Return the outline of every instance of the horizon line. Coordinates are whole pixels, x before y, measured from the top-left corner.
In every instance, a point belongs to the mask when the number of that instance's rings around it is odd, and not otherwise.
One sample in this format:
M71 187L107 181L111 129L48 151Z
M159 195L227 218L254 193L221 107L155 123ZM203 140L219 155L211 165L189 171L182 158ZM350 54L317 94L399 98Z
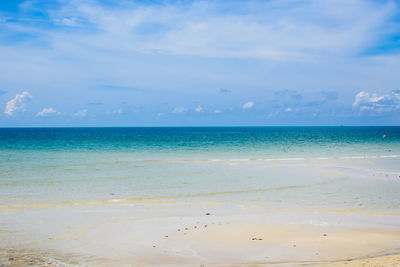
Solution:
M0 129L17 129L52 128L257 128L278 127L400 127L400 125L246 125L229 125L223 126L225 125L209 126L187 126L177 125L175 126L18 126L6 127L0 126Z

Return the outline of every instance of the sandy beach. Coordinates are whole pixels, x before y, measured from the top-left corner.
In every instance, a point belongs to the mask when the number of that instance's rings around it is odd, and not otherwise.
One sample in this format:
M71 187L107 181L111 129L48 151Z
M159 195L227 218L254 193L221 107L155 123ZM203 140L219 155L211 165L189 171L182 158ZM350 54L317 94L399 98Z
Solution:
M95 265L99 266L148 265L160 266L165 265L204 266L256 266L265 265L288 266L294 265L339 266L345 264L349 266L384 266L399 263L400 255L382 256L394 252L399 247L400 231L346 226L328 226L321 222L288 224L282 223L254 223L255 219L273 221L274 217L247 214L246 219L236 217L221 217L210 214L196 217L184 218L133 219L115 220L101 223L90 229L71 230L71 235L49 237L48 240L39 239L29 243L21 244L15 248L2 250L2 264L8 266L21 265Z
M399 261L398 251L400 244L400 230L397 226L400 214L379 212L371 213L364 210L332 210L328 211L284 210L278 212L267 207L253 204L229 204L216 202L170 201L126 201L114 199L107 203L55 204L51 206L40 207L21 213L8 212L12 221L3 221L1 234L3 247L0 255L1 263L6 266L23 265L92 265L101 266L150 265L155 266L172 265L195 266L249 266L272 265L281 266L304 265L327 265L340 266L344 264L352 266L384 266L388 263L394 264ZM391 256L379 257L387 254L396 254ZM22 223L24 230L18 229Z

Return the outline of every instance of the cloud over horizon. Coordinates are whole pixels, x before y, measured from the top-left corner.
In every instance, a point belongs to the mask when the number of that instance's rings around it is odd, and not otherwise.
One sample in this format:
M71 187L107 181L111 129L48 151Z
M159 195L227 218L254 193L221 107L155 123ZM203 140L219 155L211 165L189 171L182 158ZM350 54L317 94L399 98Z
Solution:
M77 111L74 113L75 116L80 117L85 117L87 114L88 110L86 109L82 109Z
M357 94L353 103L353 107L362 111L386 112L389 112L395 110L400 110L400 90L394 90L388 94L380 95L373 93L362 91Z
M268 2L256 1L241 2L235 1L229 3L208 1L172 2L152 5L137 1L123 1L110 8L99 1L67 1L59 8L49 10L50 23L74 29L78 31L92 29L102 33L83 37L82 43L97 38L97 48L113 45L107 40L116 40L114 49L129 51L141 51L151 53L166 53L212 57L246 57L279 60L308 58L315 53L341 54L346 53L358 53L368 49L377 42L373 34L386 26L385 34L396 32L387 19L395 15L398 8L395 1L316 1L293 1L273 0Z
M21 94L17 94L14 98L7 102L5 108L4 112L6 115L11 116L15 114L15 113L19 111L23 112L26 111L26 105L28 101L32 98L32 95L29 93L25 91L24 90Z
M251 102L244 103L242 106L243 109L249 109L253 107L254 106L254 102L250 101Z
M41 111L36 114L36 117L43 117L53 114L60 115L61 113L56 110L52 108L43 108Z

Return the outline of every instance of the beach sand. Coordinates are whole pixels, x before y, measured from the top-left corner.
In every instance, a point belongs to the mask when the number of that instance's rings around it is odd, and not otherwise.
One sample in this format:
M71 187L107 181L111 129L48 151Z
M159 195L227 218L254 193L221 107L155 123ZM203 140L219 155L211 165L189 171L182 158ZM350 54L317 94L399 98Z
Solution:
M387 266L378 264L397 263L400 259L399 255L376 257L396 252L400 245L400 229L378 228L369 223L361 223L370 216L353 213L341 214L330 214L300 213L296 214L251 212L247 209L223 211L226 207L199 204L195 205L182 204L175 209L175 214L161 215L157 205L147 207L146 211L160 216L127 216L127 212L132 211L132 207L118 206L119 210L110 217L102 216L110 213L107 207L93 207L89 210L63 210L76 220L63 221L67 217L46 218L40 213L30 214L30 217L41 217L42 221L33 221L27 232L37 234L29 236L30 242L23 242L28 236L21 236L17 246L2 249L0 256L2 265L76 265L116 266L132 264L139 265L173 265L177 264L187 266L242 266L275 265L280 266L303 265L327 265L340 266L344 264L352 266ZM184 217L180 212L187 209L191 209ZM57 229L49 229L55 225L59 225ZM210 212L202 211L206 206Z
M327 265L325 265L330 267L343 266L347 266L352 267L350 266L359 267L365 267L369 266L384 267L389 266L387 267L394 266L400 266L400 254L397 254L393 255L379 257L369 258L356 260L341 262Z

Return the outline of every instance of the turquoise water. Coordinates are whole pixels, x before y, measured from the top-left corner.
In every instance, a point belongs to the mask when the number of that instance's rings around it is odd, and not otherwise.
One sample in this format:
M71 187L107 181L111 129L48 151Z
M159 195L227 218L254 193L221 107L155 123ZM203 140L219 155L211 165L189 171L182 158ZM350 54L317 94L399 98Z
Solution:
M343 208L367 205L372 209L400 206L397 196L400 186L396 179L399 170L400 140L400 127L240 127L178 128L40 128L0 129L0 192L3 205L12 205L53 201L108 200L133 201L149 201L155 199L165 201L218 201L222 202L243 201L279 206L284 204L293 207L308 208L316 205L320 208L331 207ZM371 193L381 195L380 199L371 198ZM360 173L368 179L357 179ZM322 196L324 201L314 204ZM387 136L383 141L382 136L385 131ZM378 176L383 179L373 179Z
M116 151L138 153L145 153L177 151L191 153L203 153L219 151L225 151L229 153L259 153L263 155L294 155L305 152L310 154L317 149L319 154L346 152L352 153L358 151L358 153L369 152L379 152L396 147L400 144L400 127L203 127L193 128L175 127L169 128L163 128L28 128L0 129L0 147L1 151L27 150L40 151ZM388 134L383 143L382 136L384 132Z

